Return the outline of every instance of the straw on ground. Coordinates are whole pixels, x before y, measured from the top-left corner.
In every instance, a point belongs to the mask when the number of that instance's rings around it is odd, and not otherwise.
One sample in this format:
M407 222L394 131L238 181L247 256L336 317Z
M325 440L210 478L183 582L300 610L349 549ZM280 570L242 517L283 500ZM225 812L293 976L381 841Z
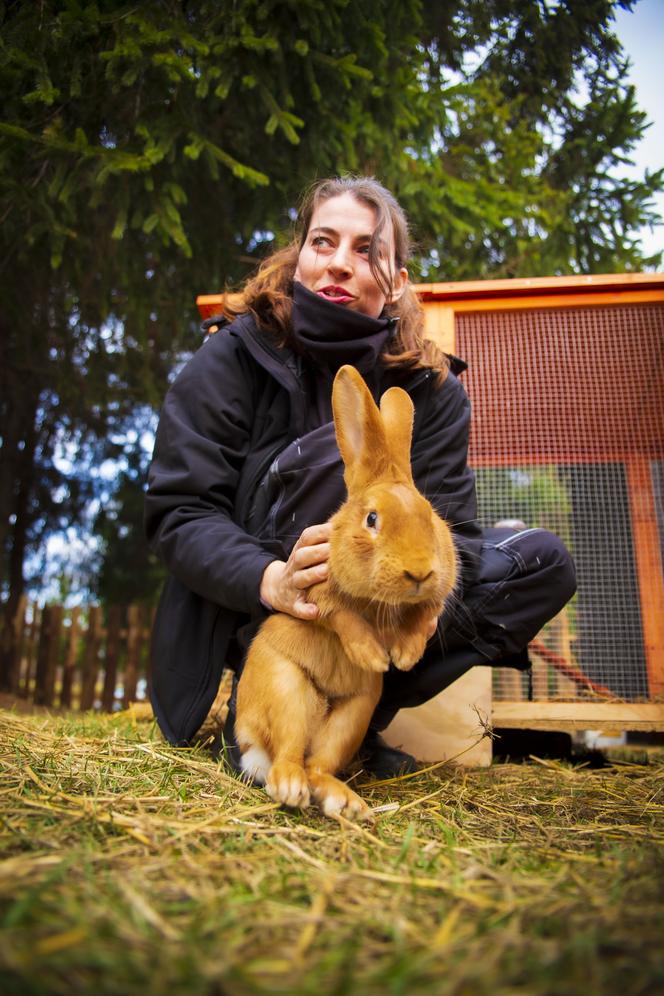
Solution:
M545 760L472 772L446 765L411 779L375 785L358 778L358 788L376 811L372 827L330 822L314 810L292 813L273 804L262 791L240 782L202 748L183 750L164 745L153 726L128 717L23 715L0 711L2 851L0 875L3 927L0 937L0 986L4 992L125 994L364 993L500 994L591 993L653 994L664 989L664 822L664 761L656 756L594 770Z

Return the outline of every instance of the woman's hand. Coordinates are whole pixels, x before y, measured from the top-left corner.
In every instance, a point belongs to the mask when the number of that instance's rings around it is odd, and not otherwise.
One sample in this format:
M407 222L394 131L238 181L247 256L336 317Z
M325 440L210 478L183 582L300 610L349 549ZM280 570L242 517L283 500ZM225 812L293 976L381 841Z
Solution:
M306 592L309 587L326 579L328 575L329 542L331 533L331 524L325 523L308 527L302 533L294 546L287 562L273 561L268 565L263 574L260 587L260 597L262 601L276 611L284 612L298 618L309 620L315 619L318 614L318 607L306 601Z

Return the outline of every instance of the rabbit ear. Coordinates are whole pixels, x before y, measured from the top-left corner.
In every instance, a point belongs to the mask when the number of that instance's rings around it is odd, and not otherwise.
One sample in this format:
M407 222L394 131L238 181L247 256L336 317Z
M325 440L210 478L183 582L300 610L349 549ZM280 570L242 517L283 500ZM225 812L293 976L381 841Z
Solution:
M345 478L349 492L358 488L384 471L388 462L385 430L381 415L362 377L354 367L345 364L337 373L333 384L332 401L337 442L346 469Z
M405 476L409 482L413 483L411 460L411 450L414 415L414 406L410 397L402 388L394 387L384 393L380 402L380 412L384 425L388 452L392 461Z

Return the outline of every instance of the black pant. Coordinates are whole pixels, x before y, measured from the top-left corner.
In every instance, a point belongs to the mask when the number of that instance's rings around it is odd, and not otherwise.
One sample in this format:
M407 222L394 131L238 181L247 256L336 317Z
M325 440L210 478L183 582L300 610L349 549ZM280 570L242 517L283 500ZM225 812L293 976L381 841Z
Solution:
M422 658L410 672L400 672L392 666L385 677L383 693L371 724L375 729L384 729L400 708L416 706L432 698L476 664L487 664L524 669L529 667L527 646L543 625L557 614L576 591L576 576L572 558L560 538L543 529L535 528L518 531L497 528L485 531L476 581L465 590L462 599L453 599L440 620L437 632L429 642Z

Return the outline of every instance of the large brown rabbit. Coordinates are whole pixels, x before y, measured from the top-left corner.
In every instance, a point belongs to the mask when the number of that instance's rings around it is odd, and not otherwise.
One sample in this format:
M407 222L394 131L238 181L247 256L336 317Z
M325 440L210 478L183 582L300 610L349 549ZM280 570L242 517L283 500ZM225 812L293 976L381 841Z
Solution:
M359 796L333 775L351 760L364 738L390 662L403 671L411 669L424 653L430 621L440 613L456 582L456 557L450 529L413 485L410 457L414 405L405 391L393 387L382 396L379 412L359 372L346 365L335 376L332 401L337 442L344 464L348 499L332 519L328 580L311 588L307 597L319 607L319 617L312 622L277 613L265 622L251 645L238 688L236 730L242 769L261 783L273 799L289 806L307 807L312 796L328 816L366 817L370 810Z

